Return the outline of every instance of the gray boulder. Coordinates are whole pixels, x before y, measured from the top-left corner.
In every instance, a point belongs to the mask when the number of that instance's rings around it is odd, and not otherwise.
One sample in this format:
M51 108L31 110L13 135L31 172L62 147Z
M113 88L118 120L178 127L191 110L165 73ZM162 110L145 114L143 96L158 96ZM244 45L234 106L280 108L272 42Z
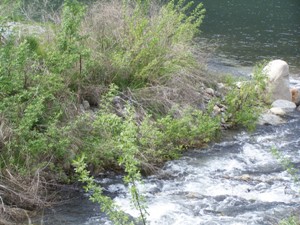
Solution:
M277 100L272 103L272 107L280 108L287 113L290 112L294 111L296 108L296 104L290 101L280 99L278 100Z
M272 107L270 110L271 113L276 114L274 115L282 116L286 115L287 112L282 109L283 108L277 107Z
M0 32L1 30L0 40L3 44L4 43L11 38L15 36L19 38L22 36L24 36L28 35L37 37L50 31L50 28L46 29L46 27L43 27L38 24L27 24L19 22L8 22L4 24L0 24Z
M278 125L286 122L284 121L286 120L284 120L280 117L276 115L270 113L266 113L264 114L263 114L259 117L258 122L259 125Z
M270 62L269 62L265 68L264 67L263 71L266 75L268 79L267 90L267 92L268 98L272 101L270 102L280 99L291 101L292 101L292 97L290 91L289 71L289 67L288 65L285 61L281 60L274 60Z
M82 103L83 107L85 110L89 110L90 109L90 105L88 101L84 100Z

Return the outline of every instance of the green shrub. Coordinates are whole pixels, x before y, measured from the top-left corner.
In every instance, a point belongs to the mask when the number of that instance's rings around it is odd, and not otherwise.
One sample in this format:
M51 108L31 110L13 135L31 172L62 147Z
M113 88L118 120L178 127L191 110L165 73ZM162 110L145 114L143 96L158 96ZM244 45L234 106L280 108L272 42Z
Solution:
M137 3L131 4L125 3L122 7L116 0L109 3L100 3L91 9L86 20L86 27L92 30L85 30L85 32L92 32L89 41L92 45L91 48L96 50L94 53L95 57L99 59L107 80L115 83L121 87L141 87L151 83L156 83L160 80L165 80L172 75L173 72L190 66L194 63L191 52L192 38L198 31L203 18L204 10L201 3L192 10L192 3L184 4L184 1L170 1L159 10L155 10L149 5L137 1ZM113 13L114 17L109 16Z
M279 225L299 225L300 223L300 221L298 217L296 216L291 216L288 218L284 219L279 222Z
M0 4L0 20L4 18L5 18L10 21L14 21L21 20L23 17L21 13L21 9L22 1L20 0L2 0Z
M79 177L79 181L83 182L85 184L84 188L86 192L92 192L91 197L90 195L90 200L97 203L101 206L100 208L102 212L105 212L108 216L116 225L133 224L133 222L130 223L129 220L128 215L121 211L119 207L114 203L112 199L108 197L103 195L102 190L102 188L98 185L96 183L94 179L89 173L90 172L86 170L86 162L85 164L86 157L82 156L75 160L73 163L75 167L75 170Z
M39 164L41 157L46 161L50 159L52 154L59 158L63 157L67 145L56 139L62 131L59 127L58 123L62 115L62 107L57 98L65 92L63 81L60 76L53 74L47 74L41 70L38 57L26 40L19 44L12 40L0 49L0 77L1 83L0 106L0 114L4 116L9 122L13 131L13 135L7 144L2 159L8 158L13 165L30 168L35 164Z
M220 127L220 117L212 117L208 114L204 113L199 110L190 109L185 111L181 117L177 118L171 117L169 115L159 120L158 119L158 123L162 128L163 132L167 141L176 143L177 146L194 147L198 147L212 140L217 133Z
M70 91L65 83L71 77L68 71L72 68L80 53L78 42L80 38L76 36L77 28L72 25L80 23L80 15L82 15L82 7L74 2L74 4L67 1L65 8L64 26L58 38L61 45L56 45L60 48L48 48L46 54L41 54L39 39L29 36L16 40L12 36L0 47L0 79L1 83L0 104L0 113L9 123L13 132L9 142L5 143L1 161L1 167L7 165L7 160L16 169L26 171L30 174L34 170L47 164L56 163L57 168L62 168L64 164L70 160L69 156L72 155L68 150L71 144L70 130L68 126L64 126L67 120L71 120L75 113L70 111L76 108L70 109L75 99L75 93ZM63 73L67 74L70 77L62 76ZM66 38L67 44L63 39ZM59 59L57 62L53 59Z
M226 94L225 99L225 104L228 108L227 113L227 122L234 126L241 125L251 130L255 129L255 121L257 120L265 105L264 101L265 99L266 77L262 71L263 65L258 65L255 69L253 77L249 80L245 79L237 80L230 78L226 80L230 89Z
M140 162L135 167L147 171L151 171L154 165L159 165L167 160L177 158L180 154L183 147L199 147L213 139L220 129L220 117L210 117L208 113L204 113L198 110L189 109L181 116L177 118L170 115L165 116L160 119L156 120L150 115L145 112L143 116L138 121L136 118L137 113L131 105L131 102L124 102L123 116L121 117L116 115L112 106L113 92L115 93L115 87L100 101L104 104L91 121L89 114L78 118L77 122L72 122L72 130L79 130L79 133L81 141L79 147L85 154L90 156L87 160L88 164L96 165L100 168L105 168L111 165L116 165L116 161L123 157L124 153L124 149L130 149L135 152L129 153Z

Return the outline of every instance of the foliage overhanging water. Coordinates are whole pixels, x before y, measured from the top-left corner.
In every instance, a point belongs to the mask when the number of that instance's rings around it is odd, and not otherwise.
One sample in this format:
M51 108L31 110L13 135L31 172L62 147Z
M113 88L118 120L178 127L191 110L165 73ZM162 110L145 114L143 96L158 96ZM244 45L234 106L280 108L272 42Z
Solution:
M271 154L270 149L275 146L294 163L297 168L300 164L299 152L300 140L298 135L300 128L298 114L291 118L287 124L276 127L261 127L253 134L242 133L220 143L212 145L206 150L194 150L178 160L167 163L161 172L144 180L145 184L142 188L149 205L149 221L153 224L245 224L273 224L290 213L300 210L299 185L292 183L293 178L285 171ZM250 66L263 59L281 58L289 63L292 71L299 74L300 62L300 3L296 0L286 2L277 0L271 1L241 1L203 0L207 10L205 22L202 27L202 37L204 42L211 40L219 45L212 61L219 65L220 70L225 71L227 64L233 67ZM81 193L79 198L71 201L69 205L56 208L51 212L47 213L43 219L45 224L110 224L104 215L99 215L99 208L88 201ZM135 217L136 212L131 210L127 190L119 177L98 180L105 186L107 194L113 196L126 212Z

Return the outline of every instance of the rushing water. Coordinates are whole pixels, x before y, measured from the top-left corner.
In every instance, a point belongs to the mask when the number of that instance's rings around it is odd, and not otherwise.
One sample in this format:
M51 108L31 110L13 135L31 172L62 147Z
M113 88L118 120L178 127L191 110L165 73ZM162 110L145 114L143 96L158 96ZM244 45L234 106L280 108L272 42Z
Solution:
M300 185L294 182L292 177L284 170L271 153L270 148L275 147L298 168L300 167L300 113L296 112L287 118L288 123L278 126L263 126L258 128L256 132L251 134L242 132L231 135L221 142L212 145L205 149L189 151L180 159L166 163L160 172L144 179L144 185L140 185L140 190L146 197L149 215L148 220L151 225L221 225L232 224L267 225L275 224L281 219L300 210ZM253 65L260 60L280 58L288 62L293 73L300 74L300 0L250 0L203 0L207 12L205 21L202 27L200 42L208 44L217 44L217 48L209 62L210 68L222 72L248 73ZM78 225L111 224L104 215L99 213L99 206L93 204L87 200L87 195L75 192L78 196L62 205L46 211L43 217L35 221L38 224L59 224ZM98 180L105 188L105 193L113 197L116 202L129 214L135 218L137 212L130 207L130 200L127 189L119 176L110 176ZM298 87L300 82L296 81Z
M268 225L275 224L281 219L300 210L300 185L292 181L293 177L284 170L271 153L271 148L276 147L278 151L292 162L295 168L300 168L300 157L299 153L300 145L300 113L296 112L287 118L288 123L278 126L264 126L258 127L257 131L251 134L243 132L238 134L231 135L221 142L213 144L205 149L189 151L180 159L166 163L160 172L144 179L144 184L139 187L146 198L149 212L148 220L151 225L217 225L235 224ZM78 197L64 205L46 213L43 219L43 224L67 224L78 225L111 224L104 215L99 214L99 207L89 202L82 193L78 193ZM115 201L129 214L133 217L137 216L137 211L131 208L129 194L120 176L110 177L103 179L99 179L99 183L105 187L106 194L113 196Z
M264 59L268 60L280 58L288 62L293 73L300 73L300 0L253 0L249 1L245 0L202 0L207 11L203 25L201 27L202 32L201 37L207 42L217 44L216 53L212 59L212 63L219 64L229 64L233 66L252 66L256 63Z

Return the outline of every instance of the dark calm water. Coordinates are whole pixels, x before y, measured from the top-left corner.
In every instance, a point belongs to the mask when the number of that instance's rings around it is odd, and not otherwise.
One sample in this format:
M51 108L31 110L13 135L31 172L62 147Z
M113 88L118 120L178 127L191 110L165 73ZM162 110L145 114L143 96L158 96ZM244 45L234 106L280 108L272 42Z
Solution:
M216 57L231 59L237 64L244 66L253 66L255 63L264 59L272 59L279 58L288 62L291 70L295 73L300 73L300 0L201 0L207 10L205 20L201 28L202 32L201 36L210 42L217 43L218 47L216 53Z

